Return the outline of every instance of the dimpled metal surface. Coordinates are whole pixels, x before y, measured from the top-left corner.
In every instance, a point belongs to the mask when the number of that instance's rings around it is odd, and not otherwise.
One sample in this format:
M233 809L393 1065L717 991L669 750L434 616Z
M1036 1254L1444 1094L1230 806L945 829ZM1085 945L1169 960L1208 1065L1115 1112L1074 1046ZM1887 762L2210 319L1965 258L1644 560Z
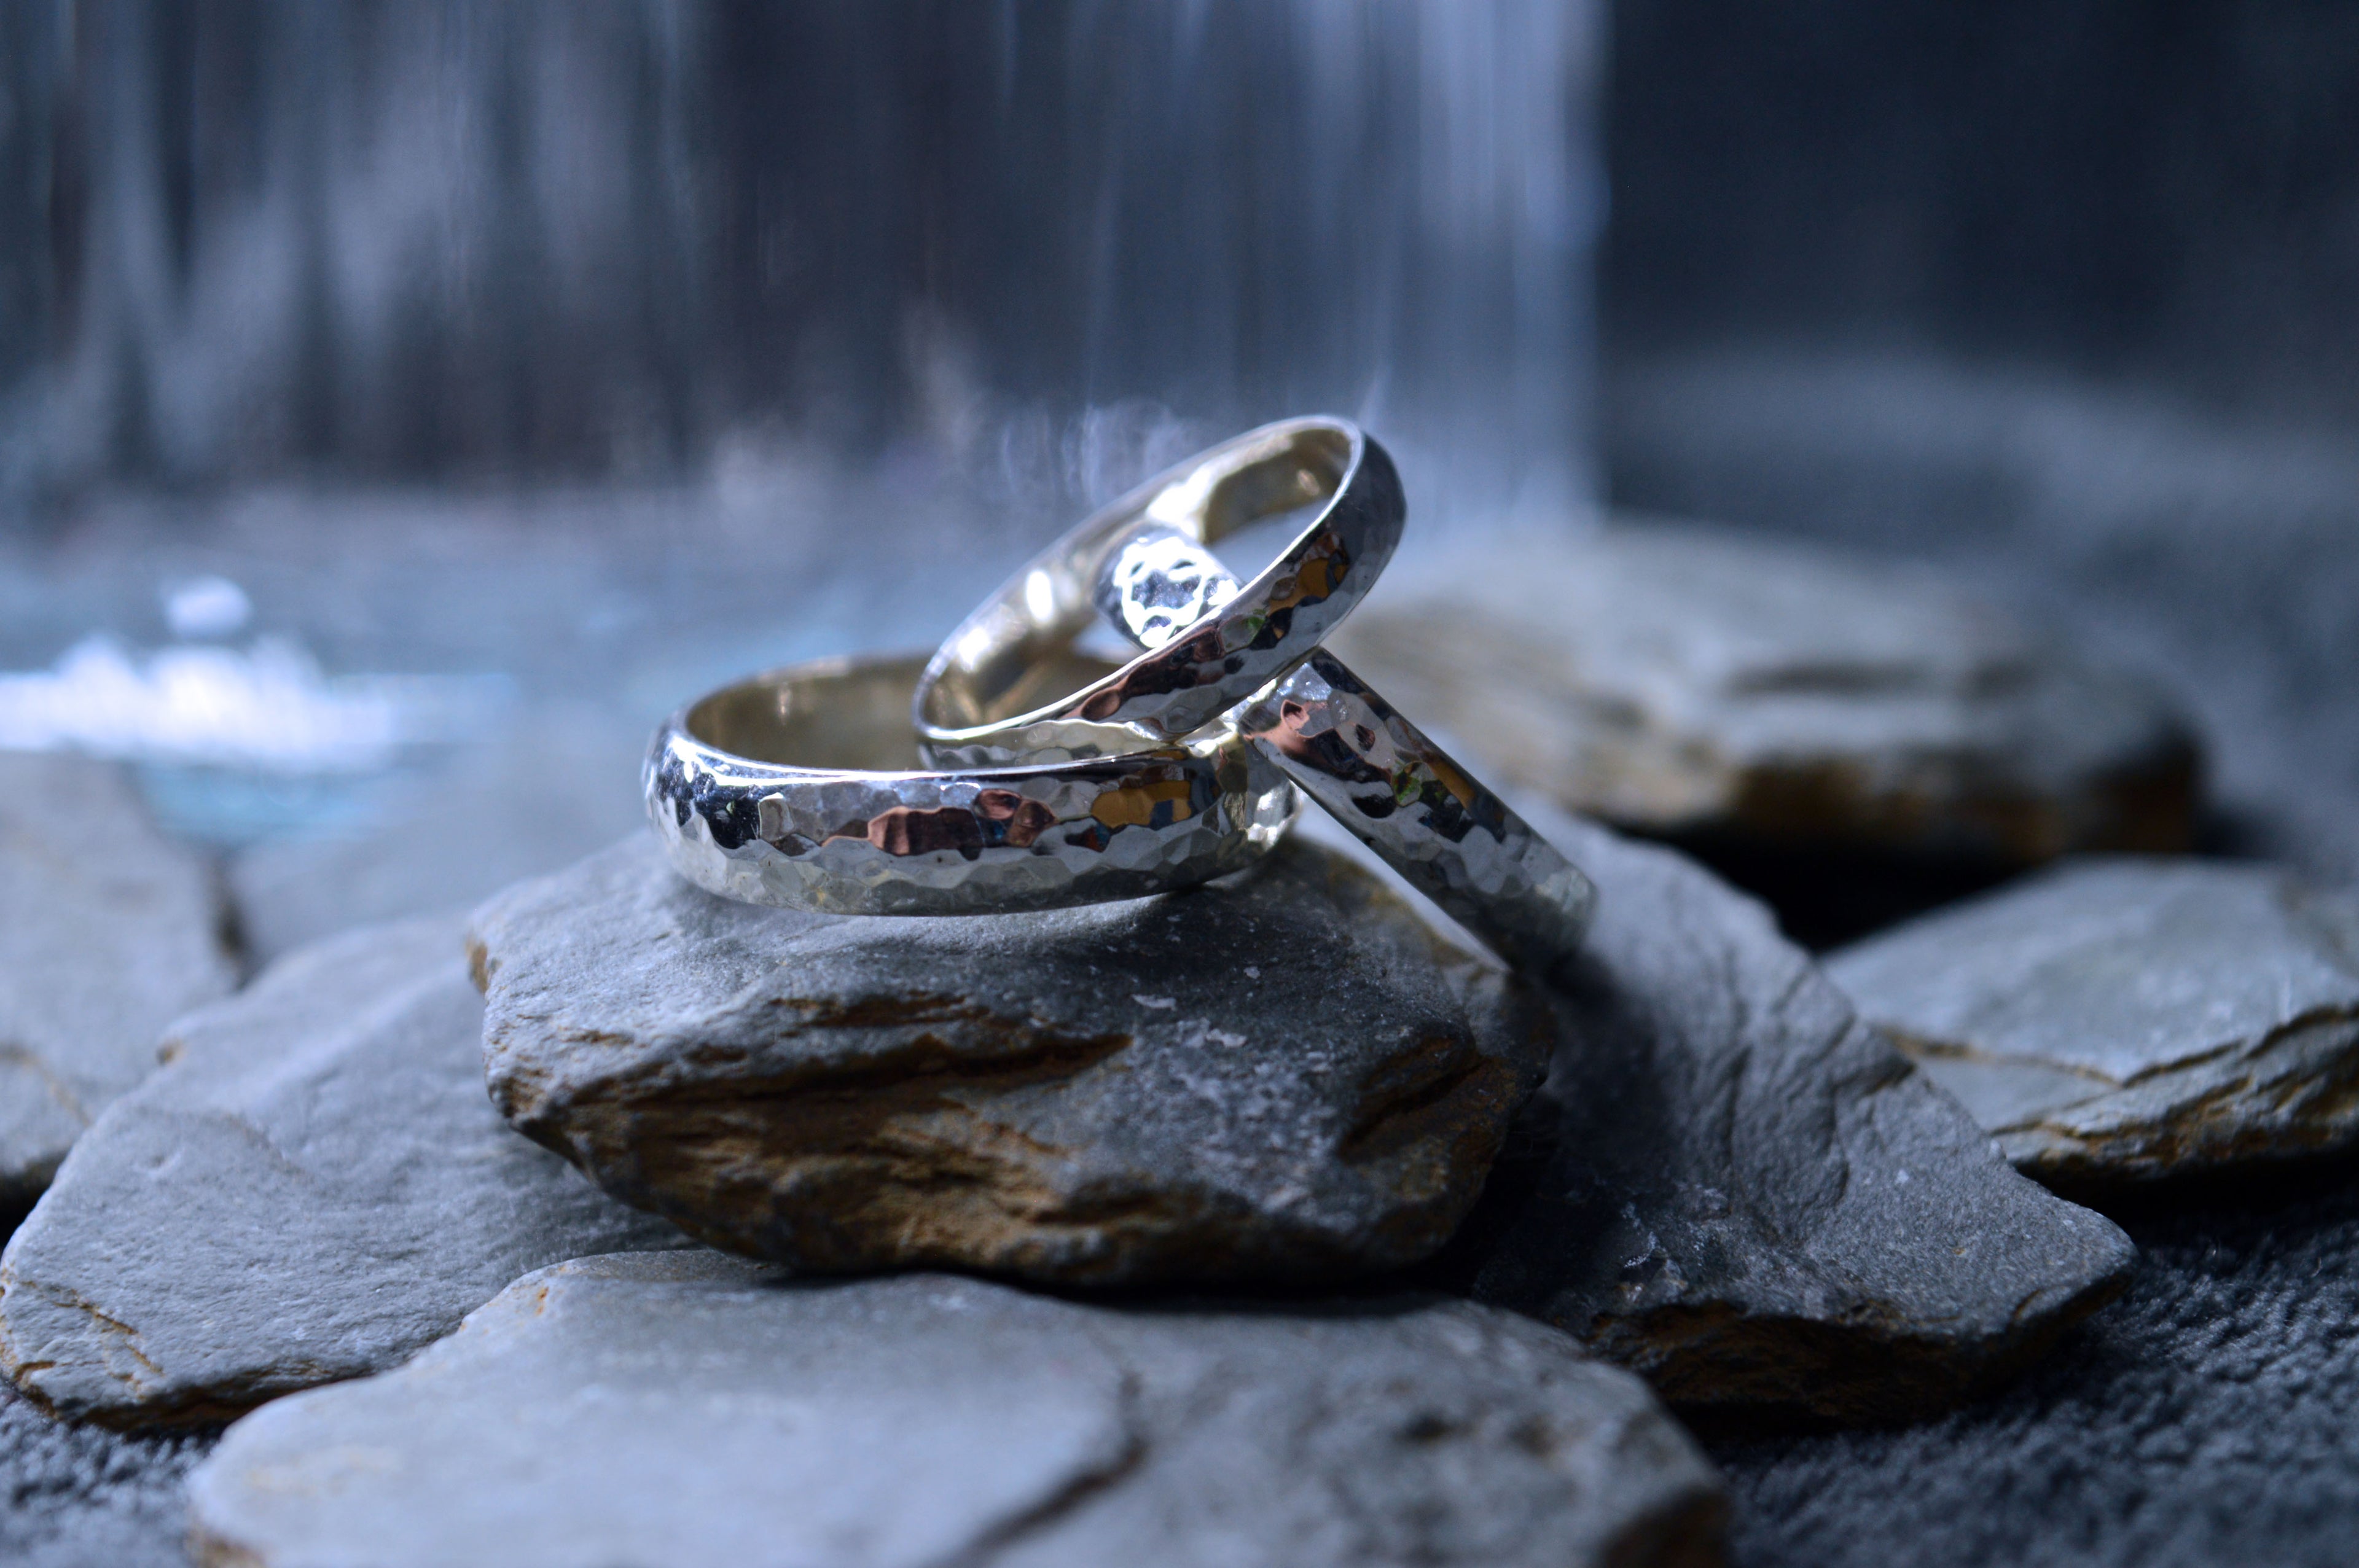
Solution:
M1306 793L1442 910L1509 961L1543 974L1560 973L1578 947L1596 900L1590 881L1525 821L1323 648L1301 666L1235 710L1228 719ZM1180 616L1225 601L1236 581L1211 551L1177 528L1158 527L1136 536L1106 559L1094 598L1108 621L1142 646L1172 634Z
M674 868L701 888L743 902L848 914L960 914L1046 909L1136 897L1215 878L1252 864L1280 838L1296 806L1291 787L1271 764L1234 734L1221 733L1180 747L1076 762L947 772L839 764L914 759L907 717L922 655L815 662L756 677L695 703L658 730L642 777L651 823Z
M1407 507L1397 473L1384 449L1346 419L1320 416L1275 423L1221 444L1161 474L1082 523L1021 569L943 643L919 685L912 711L928 756L942 765L966 766L1116 754L1179 742L1300 664L1374 584L1400 539ZM1204 541L1324 500L1318 516L1266 570L1113 673L1072 689L1039 681L1048 657L1065 649L1095 621L1094 598L1106 556L1144 528L1177 524Z

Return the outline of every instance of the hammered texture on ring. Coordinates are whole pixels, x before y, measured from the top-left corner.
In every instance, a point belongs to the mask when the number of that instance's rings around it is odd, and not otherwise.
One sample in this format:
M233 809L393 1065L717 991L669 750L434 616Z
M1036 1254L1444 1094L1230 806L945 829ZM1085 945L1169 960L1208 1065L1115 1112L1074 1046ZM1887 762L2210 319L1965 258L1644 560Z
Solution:
M923 655L817 661L741 682L694 703L658 730L642 773L648 816L675 869L705 890L744 902L849 914L960 914L1046 909L1136 897L1206 881L1249 866L1278 841L1296 806L1284 775L1234 734L1215 733L1181 745L1112 757L986 769L933 770L918 767L908 719Z

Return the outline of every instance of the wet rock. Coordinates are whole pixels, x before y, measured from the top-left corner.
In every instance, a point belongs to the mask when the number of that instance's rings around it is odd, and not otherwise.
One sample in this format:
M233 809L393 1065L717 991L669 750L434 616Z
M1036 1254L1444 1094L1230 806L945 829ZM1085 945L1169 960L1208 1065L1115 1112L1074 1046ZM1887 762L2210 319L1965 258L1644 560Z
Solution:
M1545 1012L1527 986L1448 946L1373 878L1321 849L1288 844L1257 871L1204 890L1066 911L960 918L837 917L756 908L714 898L679 881L643 834L565 872L506 893L475 914L479 975L488 989L485 1064L494 1100L519 1129L572 1159L608 1190L718 1246L819 1271L944 1264L1059 1281L1321 1278L1399 1265L1438 1248L1474 1200L1513 1113L1540 1073L1549 1040Z
M347 929L432 914L460 914L513 881L555 871L638 827L645 820L636 780L651 727L584 707L558 707L530 711L446 767L399 792L360 833L266 843L241 852L227 873L247 948L265 961Z
M108 1104L156 1069L158 1036L179 1013L229 991L237 969L223 940L226 918L207 866L158 834L125 778L113 766L73 756L0 752L0 1211L17 1214L44 1189L68 1149Z
M2175 708L2142 683L2047 644L1997 612L1919 577L1814 548L1682 525L1647 524L1561 536L1526 536L1392 577L1336 637L1335 649L1407 713L1440 715L1453 741L1506 779L1622 827L1723 846L1859 847L1925 856L2038 861L2074 849L2177 849L2188 841L2197 794L2197 749Z
M795 1283L710 1259L590 1259L529 1275L398 1372L281 1401L237 1424L191 1483L196 1534L207 1561L255 1564L494 1563L587 1568L613 1563L1082 1565L1549 1564L1700 1564L1718 1561L1719 1487L1690 1441L1628 1375L1585 1360L1560 1334L1467 1303L1400 1297L1321 1308L1107 1310L944 1276Z
M676 1230L603 1198L560 1161L513 1134L484 1100L479 1072L481 1005L464 970L458 924L446 918L353 933L281 961L241 995L189 1017L166 1040L171 1063L112 1106L68 1158L51 1189L0 1256L0 1367L28 1395L59 1414L125 1425L216 1418L285 1391L384 1368L439 1336L524 1271L582 1252L682 1244Z
M2284 872L2260 866L2101 857L2065 866L1845 950L1828 962L1831 976L1998 1141L2019 1170L2076 1191L2348 1146L2359 1133L2359 897L2316 892Z
M1585 973L1565 997L1567 1034L1549 1077L1483 1206L1435 1270L1440 1281L1564 1327L1596 1353L1640 1371L1673 1403L1712 1417L1879 1419L1913 1416L1963 1398L2040 1353L2062 1329L2115 1292L2134 1261L2130 1243L2112 1223L2017 1176L1967 1115L1868 1026L1806 955L1780 937L1766 910L1675 853L1550 814L1534 818L1597 882L1601 897Z

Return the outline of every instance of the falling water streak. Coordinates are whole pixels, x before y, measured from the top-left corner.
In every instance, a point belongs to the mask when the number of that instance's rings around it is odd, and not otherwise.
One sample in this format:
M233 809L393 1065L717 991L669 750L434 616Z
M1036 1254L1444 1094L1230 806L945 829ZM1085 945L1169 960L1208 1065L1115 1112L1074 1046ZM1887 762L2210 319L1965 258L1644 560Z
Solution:
M1424 518L1570 503L1587 487L1587 263L1602 199L1592 139L1594 0L1033 0L729 7L684 0L418 0L396 6L214 0L59 0L0 11L0 498L47 494L92 481L242 482L297 470L354 477L684 475L764 432L857 454L912 447L976 481L1003 506L1047 513L1103 495L1202 435L1311 407L1371 416L1403 456Z

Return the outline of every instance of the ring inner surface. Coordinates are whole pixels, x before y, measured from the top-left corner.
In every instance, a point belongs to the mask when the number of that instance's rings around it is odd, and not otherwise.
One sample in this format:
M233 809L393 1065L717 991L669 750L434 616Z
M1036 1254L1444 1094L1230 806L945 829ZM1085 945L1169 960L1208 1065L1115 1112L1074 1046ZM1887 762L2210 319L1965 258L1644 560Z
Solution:
M1010 609L1004 636L948 665L929 694L929 720L963 729L998 723L1055 704L1118 667L1074 654L1070 645L1096 618L1092 594L1101 561L1141 526L1164 524L1179 527L1209 544L1260 520L1333 500L1343 488L1353 446L1348 431L1329 426L1292 431L1276 452L1259 444L1226 460L1213 458L1159 489L1146 503L1087 544L1086 558L1068 563L1071 569L1034 573L1053 584L1049 605Z
M777 766L832 772L901 773L925 770L909 721L911 697L927 663L927 654L908 654L869 659L831 660L755 677L714 693L690 707L680 726L691 739L736 756ZM1069 652L1042 666L1041 681L1070 680L1076 688L1102 677L1117 666L1104 661Z

